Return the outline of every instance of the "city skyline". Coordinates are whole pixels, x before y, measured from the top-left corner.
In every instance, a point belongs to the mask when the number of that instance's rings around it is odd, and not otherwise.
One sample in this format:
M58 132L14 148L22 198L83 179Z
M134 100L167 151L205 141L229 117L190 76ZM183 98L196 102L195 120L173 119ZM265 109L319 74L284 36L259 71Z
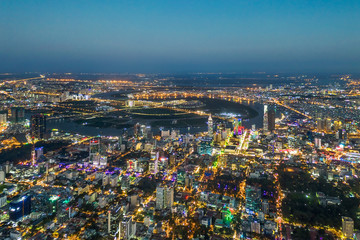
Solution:
M148 0L80 0L74 1L2 0L0 7L0 239L119 240L239 240L243 239L294 240L355 240L360 238L360 32L360 1L320 0L186 0L182 1Z

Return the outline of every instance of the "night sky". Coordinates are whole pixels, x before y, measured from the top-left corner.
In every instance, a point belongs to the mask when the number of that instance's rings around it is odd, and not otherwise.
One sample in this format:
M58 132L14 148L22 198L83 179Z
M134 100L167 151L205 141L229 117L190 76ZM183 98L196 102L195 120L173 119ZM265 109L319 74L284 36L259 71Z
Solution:
M48 71L53 72L171 72L249 72L256 71L279 72L360 72L360 0L329 0L325 1L307 0L181 0L126 0L97 0L57 0L0 0L0 72Z

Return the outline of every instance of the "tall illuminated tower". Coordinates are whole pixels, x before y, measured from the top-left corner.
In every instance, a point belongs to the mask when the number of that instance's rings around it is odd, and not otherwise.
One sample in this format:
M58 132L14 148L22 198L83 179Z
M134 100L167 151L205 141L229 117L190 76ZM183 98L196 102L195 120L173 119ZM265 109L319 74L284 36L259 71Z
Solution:
M342 216L342 230L343 234L346 238L347 239L352 239L354 231L354 221L349 217Z
M208 136L211 138L213 138L213 120L211 114L210 115L208 119Z
M43 115L41 114L31 115L31 122L30 131L32 139L34 139L41 140L45 138L46 128L46 117Z
M266 132L268 129L268 105L264 105L264 109L263 124L263 128Z
M173 206L174 196L174 189L173 187L165 186L158 186L156 189L156 209L162 210L161 209L171 208Z
M156 155L155 161L154 174L156 175L158 172L159 156L159 152L157 150Z
M33 144L31 155L32 163L33 167L36 163L36 156L35 145Z
M93 138L95 139L91 139L89 145L89 154L90 162L93 163L97 163L99 166L100 162L100 150L101 152L100 138Z
M274 131L275 129L275 113L276 113L274 108L273 107L269 109L268 112L268 130L270 131Z
M234 118L233 123L233 132L234 136L242 135L243 131L244 131L244 127L242 125L242 120L243 119L239 118L240 119Z

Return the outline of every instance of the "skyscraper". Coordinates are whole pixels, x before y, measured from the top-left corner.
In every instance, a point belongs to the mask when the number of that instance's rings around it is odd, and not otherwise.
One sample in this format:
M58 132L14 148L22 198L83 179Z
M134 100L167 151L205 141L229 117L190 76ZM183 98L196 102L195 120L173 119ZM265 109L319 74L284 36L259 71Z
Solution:
M332 128L331 130L332 124L332 120L330 118L326 118L325 121L325 129L327 132L331 132Z
M268 129L268 105L264 105L264 109L263 124L263 128L266 132Z
M319 117L319 119L318 117L316 123L317 125L317 131L321 131L325 130L325 120Z
M213 138L213 120L211 114L210 115L208 119L208 136L211 138Z
M157 187L156 190L156 209L163 209L164 205L164 200L165 196L164 191L165 193L165 188L163 187Z
M31 127L30 132L31 130L31 135L32 139L35 139L40 140L45 138L46 128L46 117L43 115L41 114L31 115Z
M233 132L234 136L237 136L242 134L244 130L244 127L242 125L242 119L240 118L234 118L233 121Z
M275 110L273 107L269 109L268 112L268 130L270 131L274 131L275 129Z
M39 159L43 154L44 156L44 152L43 149L45 148L41 147L38 147L33 150L35 150L35 154L36 160L40 160Z
M156 209L163 209L170 208L173 206L174 196L174 189L173 187L163 186L158 186L156 189Z
M12 107L11 110L11 122L16 123L21 122L25 120L25 112L24 108L20 107Z
M101 159L100 153L101 147L100 142L100 138L94 138L96 139L91 139L89 145L89 154L90 162L96 164L96 165L100 165L100 157Z
M354 230L354 221L349 217L342 216L342 230L343 234L346 238L347 239L352 239Z
M321 148L321 138L315 138L315 143L314 143L316 148Z
M132 217L130 216L128 217L124 217L122 221L120 222L119 227L119 239L130 239L133 233L132 232Z
M12 221L16 221L25 216L29 215L31 212L31 196L29 195L25 195L23 196L18 198L10 203L9 214L10 218Z
M0 125L5 124L7 122L8 116L7 111L0 111Z
M245 194L246 198L245 199L245 208L247 213L252 214L256 213L260 210L261 198L261 189L257 187L249 185L247 187L246 185Z

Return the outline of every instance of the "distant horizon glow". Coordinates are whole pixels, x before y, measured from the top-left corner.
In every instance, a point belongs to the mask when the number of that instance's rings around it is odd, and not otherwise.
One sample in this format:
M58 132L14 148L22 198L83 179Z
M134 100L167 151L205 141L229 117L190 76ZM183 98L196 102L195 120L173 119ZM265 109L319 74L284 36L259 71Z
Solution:
M90 0L68 1L37 1L14 0L0 2L0 72L68 72L141 73L214 72L323 72L360 73L360 23L360 2L355 0L343 1L336 0L322 1L299 1L285 0L261 1L239 0L217 1L199 0L195 1L187 0L181 2L158 0L150 1L142 0L128 1L122 0L96 1Z

